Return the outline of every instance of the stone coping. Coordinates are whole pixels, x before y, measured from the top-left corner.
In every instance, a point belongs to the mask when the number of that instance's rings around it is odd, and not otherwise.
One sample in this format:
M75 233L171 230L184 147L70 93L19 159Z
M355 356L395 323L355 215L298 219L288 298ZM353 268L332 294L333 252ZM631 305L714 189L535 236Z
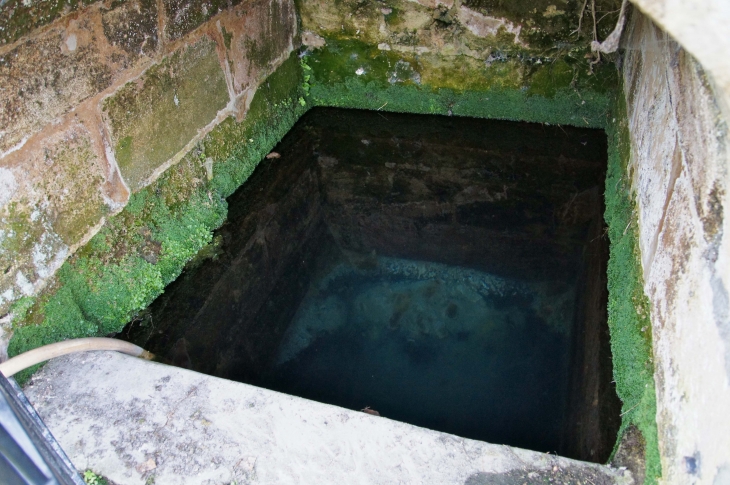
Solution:
M79 471L90 469L115 483L132 484L294 483L315 484L373 483L478 484L568 483L575 484L634 484L629 472L546 454L470 440L355 411L329 405L157 363L144 361L112 352L87 352L55 359L33 377L24 391Z

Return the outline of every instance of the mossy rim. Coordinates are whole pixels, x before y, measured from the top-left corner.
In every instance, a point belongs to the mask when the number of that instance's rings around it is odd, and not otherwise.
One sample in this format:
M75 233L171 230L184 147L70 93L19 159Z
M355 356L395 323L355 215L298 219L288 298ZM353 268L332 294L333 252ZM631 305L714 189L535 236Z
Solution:
M560 74L554 89L530 91L523 86L487 85L474 89L435 88L413 82L385 83L380 78L334 77L328 51L314 52L300 61L296 52L260 85L245 119L239 123L230 118L213 130L198 146L154 183L133 195L124 211L110 219L100 233L65 263L47 290L36 299L25 298L15 303L15 333L9 347L10 356L58 340L118 332L154 299L212 239L213 231L225 221L227 210L225 199L245 181L259 162L310 107L320 106L464 116L580 126L605 129L609 139L608 168L605 197L610 253L608 272L609 318L616 390L623 403L621 435L634 424L646 440L646 483L656 483L661 473L655 417L656 412L648 302L643 293L643 279L639 258L636 212L626 169L630 152L625 105L617 76L609 78L610 87L577 89L565 84L566 75ZM208 178L204 162L213 159L213 176ZM19 380L25 381L35 369L19 374Z

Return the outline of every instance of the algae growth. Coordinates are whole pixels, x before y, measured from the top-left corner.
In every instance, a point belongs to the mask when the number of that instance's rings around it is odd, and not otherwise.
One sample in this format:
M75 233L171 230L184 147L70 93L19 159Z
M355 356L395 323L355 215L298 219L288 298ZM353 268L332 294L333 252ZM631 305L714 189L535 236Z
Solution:
M227 212L226 197L246 180L257 164L286 133L305 110L297 100L303 95L303 81L297 57L293 55L258 88L247 117L240 123L230 118L209 133L194 150L152 184L133 195L123 211L110 219L105 226L91 241L64 264L47 290L31 303L27 298L15 304L15 331L7 352L12 355L64 339L104 335L116 332L163 291L164 287L178 276L186 263L212 240L212 231L224 222ZM209 179L205 163L211 158L213 176ZM18 375L21 381L30 376L33 369Z
M201 249L211 242L212 231L224 222L227 212L226 198L246 180L257 164L311 105L505 119L604 128L609 134L609 164L606 185L606 220L611 246L608 273L610 330L617 392L623 402L622 434L634 424L641 432L646 444L646 483L655 483L661 474L655 418L656 413L648 303L643 293L636 230L637 226L626 168L629 144L624 109L612 97L621 98L615 71L610 65L597 65L590 74L580 48L570 56L551 54L549 64L539 57L521 56L517 49L495 48L482 61L463 55L449 58L449 67L434 56L378 48L346 32L327 36L325 48L306 52L301 62L295 54L258 89L246 118L240 123L230 117L213 130L186 157L155 182L133 195L123 212L109 219L103 230L63 266L48 289L36 299L22 298L14 307L16 329L8 351L12 355L62 339L114 333L149 304ZM390 26L404 25L405 12L394 7L383 19ZM131 157L129 140L121 135L116 147L122 161ZM475 9L487 8L487 2L481 2ZM31 375L28 371L19 376L21 380Z
M617 444L632 425L638 428L645 442L646 476L644 484L657 484L661 471L656 420L656 398L653 374L650 304L643 290L643 275L641 267L638 240L638 220L627 167L630 155L630 138L623 91L618 89L613 106L612 120L606 127L609 144L605 199L606 208L605 215L610 243L610 254L608 266L608 315L616 390L623 404L621 427Z

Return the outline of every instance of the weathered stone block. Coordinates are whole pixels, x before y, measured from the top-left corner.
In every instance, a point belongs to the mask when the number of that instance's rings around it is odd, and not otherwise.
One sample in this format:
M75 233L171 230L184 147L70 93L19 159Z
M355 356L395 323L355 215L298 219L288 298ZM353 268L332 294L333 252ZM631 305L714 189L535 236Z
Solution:
M146 22L143 27L140 23L140 16L151 17L151 13L134 2L114 10L106 11L103 23L100 9L93 7L76 16L70 16L58 22L39 36L27 38L5 53L0 53L0 120L0 154L20 144L56 118L67 113L81 102L109 87L123 70L131 66L135 59L139 58L140 52L130 54L138 41L141 52L145 49L144 39L155 35L156 26ZM135 31L138 26L142 29L124 40L121 33ZM141 12L136 16L130 13L138 6ZM125 42L120 42L118 47L109 44L119 41L120 35Z
M297 28L297 21L294 3L290 0L257 0L241 6L221 17L218 26L223 37L228 61L233 77L233 87L237 94L254 85L270 73L289 56L294 47L294 38Z
M729 225L725 209L729 205L727 169L729 133L718 98L713 92L703 70L681 46L643 15L636 12L627 28L627 47L623 73L629 117L628 126L631 133L630 168L634 173L641 251L645 282L644 290L651 305L651 338L657 401L656 414L662 481L669 484L726 482L723 470L730 470L730 423L725 417L730 404L730 306ZM649 327L640 330L649 333Z
M126 199L126 191L114 171L107 167L101 144L91 133L97 127L88 127L74 118L27 145L23 149L6 156L0 163L0 258L0 314L7 310L9 304L21 296L33 294L55 271L65 259L71 249L81 241L89 230L98 223L111 207L116 207Z
M226 9L239 4L242 0L164 0L165 12L167 21L164 30L165 37L169 40L176 40L193 30L215 15Z
M178 51L150 69L139 79L128 83L115 94L103 101L103 111L108 124L117 163L126 182L131 190L135 191L144 186L153 172L176 154L227 105L230 99L226 82L216 51L216 44L206 37Z
M33 1L23 0L9 0L0 6L0 45L8 44L36 28L47 24L61 16L81 8L85 5L91 4L94 0L67 1L59 0L37 0Z
M626 62L625 79L626 96L629 101L628 115L632 136L634 181L639 199L639 221L643 228L640 235L644 271L648 272L656 248L658 231L660 231L664 212L682 163L677 144L677 126L671 102L672 96L666 77L666 70L670 62L669 49L641 49ZM639 17L633 36L629 38L634 48L640 49L639 43L643 36L647 36L657 43L672 42L666 35L654 27L644 17ZM636 128L648 122L652 125L661 126L666 136L658 137L645 130Z
M111 45L121 47L131 58L135 58L142 54L152 56L158 47L157 15L157 3L153 0L141 0L137 2L128 2L115 9L102 9L102 21L105 35Z

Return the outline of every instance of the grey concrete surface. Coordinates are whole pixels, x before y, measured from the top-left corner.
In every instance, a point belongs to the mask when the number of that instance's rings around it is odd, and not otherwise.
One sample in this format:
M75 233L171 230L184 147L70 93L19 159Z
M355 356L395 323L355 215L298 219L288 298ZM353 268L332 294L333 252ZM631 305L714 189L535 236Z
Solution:
M629 472L524 450L465 439L354 411L110 352L90 352L58 358L46 365L24 388L28 397L78 469L91 469L118 484L409 484L520 484L541 483L597 485L634 484Z

